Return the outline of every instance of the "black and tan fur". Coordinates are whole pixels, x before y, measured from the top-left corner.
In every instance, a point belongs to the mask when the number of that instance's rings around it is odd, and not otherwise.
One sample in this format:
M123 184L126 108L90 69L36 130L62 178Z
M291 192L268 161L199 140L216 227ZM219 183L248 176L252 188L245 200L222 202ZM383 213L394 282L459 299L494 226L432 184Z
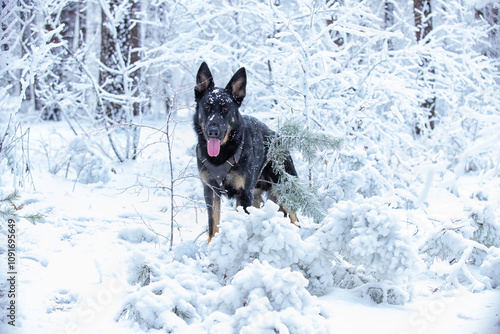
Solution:
M212 74L204 61L197 72L195 91L196 110L194 116L194 128L198 137L197 154L197 162L199 171L204 187L204 196L208 212L209 242L218 231L218 225L220 220L221 200L221 195L225 194L230 198L236 198L238 206L242 206L246 212L249 205L259 207L262 202L262 194L268 191L268 198L276 202L276 198L270 191L273 185L279 181L279 177L274 171L267 157L268 148L267 143L276 134L264 124L253 117L241 115L239 111L242 102L246 95L246 84L247 80L245 68L241 68L237 71L224 89L215 87ZM285 162L285 170L292 175L297 175L290 155ZM295 212L288 212L292 223L296 223L297 219ZM288 211L281 207L282 212Z

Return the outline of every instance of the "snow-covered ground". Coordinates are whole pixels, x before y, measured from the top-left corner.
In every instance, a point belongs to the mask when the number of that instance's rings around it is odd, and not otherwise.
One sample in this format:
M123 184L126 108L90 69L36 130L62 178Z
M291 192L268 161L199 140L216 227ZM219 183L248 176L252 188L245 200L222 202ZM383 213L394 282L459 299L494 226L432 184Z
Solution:
M178 179L174 189L175 203L174 249L170 251L170 188L167 146L161 133L144 127L141 136L144 149L136 160L114 165L106 158L92 160L99 177L109 181L85 184L74 180L86 175L78 175L71 164L62 166L58 173L52 174L48 170L64 160L70 147L83 146L100 157L99 145L105 146L105 139L96 132L87 139L75 139L65 123L38 124L31 128L30 149L34 190L22 190L22 199L25 211L45 214L45 222L32 224L22 219L17 222L17 255L18 273L16 327L1 323L0 333L276 333L500 333L500 290L485 286L473 293L468 285L452 288L432 270L421 268L412 277L407 289L408 299L405 303L389 304L387 297L378 305L359 288L343 289L333 284L316 296L311 294L304 273L317 272L320 277L329 268L317 268L314 255L323 239L314 234L312 225L305 220L302 230L292 226L276 212L276 208L272 203L248 216L235 210L234 203L224 200L221 233L207 247L206 222L201 183L197 176L194 154L195 137L191 126L189 112L177 114L173 151L175 174ZM458 196L452 195L439 181L421 185L421 201L428 203L427 209L399 210L399 216L421 222L417 225L420 235L425 232L423 226L430 221L453 221L470 204L470 194L479 189L489 195L488 201L497 213L500 205L499 178L483 185L477 176L469 175L457 180ZM7 233L2 225L0 250L5 250ZM416 226L408 224L408 241L412 242ZM0 314L5 320L7 300L4 295ZM386 292L383 280L372 284ZM321 287L321 280L330 278L319 277L316 288ZM352 212L362 212L360 204ZM6 268L4 252L1 267ZM155 121L150 124L159 127L161 122Z

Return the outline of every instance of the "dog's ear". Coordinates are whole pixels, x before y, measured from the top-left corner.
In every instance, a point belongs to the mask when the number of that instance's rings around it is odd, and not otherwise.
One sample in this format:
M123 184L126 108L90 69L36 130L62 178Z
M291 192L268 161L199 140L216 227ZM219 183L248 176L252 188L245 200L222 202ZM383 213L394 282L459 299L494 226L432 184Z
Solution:
M196 81L196 85L194 90L195 92L195 101L197 102L203 96L207 89L215 87L214 86L214 84L212 75L206 62L203 62L200 67L197 74Z
M246 71L244 67L242 67L235 73L227 85L225 89L230 91L235 101L240 105L245 97L246 95L246 84L247 82Z

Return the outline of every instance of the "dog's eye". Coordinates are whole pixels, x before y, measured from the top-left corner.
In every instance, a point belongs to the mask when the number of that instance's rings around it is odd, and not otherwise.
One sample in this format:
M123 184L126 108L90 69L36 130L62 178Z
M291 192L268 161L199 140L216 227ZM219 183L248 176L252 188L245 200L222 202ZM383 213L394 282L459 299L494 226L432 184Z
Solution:
M204 110L206 111L210 110L210 105L209 104L205 104L204 106Z
M222 107L222 111L224 112L228 112L229 108L227 106L223 105Z

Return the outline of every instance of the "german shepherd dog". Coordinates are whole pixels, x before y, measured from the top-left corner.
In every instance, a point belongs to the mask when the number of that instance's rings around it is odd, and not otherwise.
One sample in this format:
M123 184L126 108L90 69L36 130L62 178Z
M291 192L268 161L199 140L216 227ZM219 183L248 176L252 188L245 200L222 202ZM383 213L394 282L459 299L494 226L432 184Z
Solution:
M240 68L233 76L224 89L215 87L212 75L207 64L203 62L198 71L194 90L196 105L194 117L194 129L198 137L197 152L197 163L201 179L204 186L204 196L208 212L209 243L217 231L220 219L221 201L221 195L225 194L230 198L236 198L238 206L242 206L248 214L247 208L252 205L258 208L263 201L262 194L268 191L268 198L276 202L277 196L271 192L273 185L279 181L279 175L273 171L272 163L267 156L269 142L275 137L275 133L264 124L253 117L241 115L239 109L246 94L246 86L247 80L245 68ZM285 171L293 176L297 175L291 156L288 156L285 163ZM296 214L280 206L281 211L288 214L292 223L297 221Z

